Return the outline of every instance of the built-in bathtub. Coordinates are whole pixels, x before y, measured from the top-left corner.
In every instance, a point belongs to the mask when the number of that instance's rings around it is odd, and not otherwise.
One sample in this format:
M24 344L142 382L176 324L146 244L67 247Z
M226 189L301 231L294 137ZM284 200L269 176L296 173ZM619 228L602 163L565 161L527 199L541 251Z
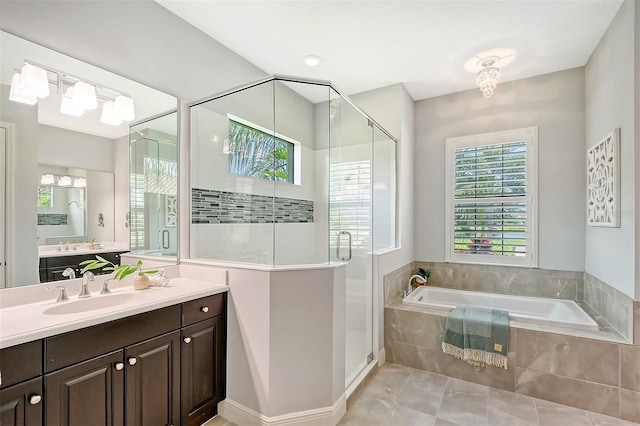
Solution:
M532 297L518 296L441 288L425 286L420 286L404 299L403 304L415 306L423 306L428 308L447 312L458 306L476 306L504 310L509 312L510 325L520 325L526 327L527 324L540 325L548 325L585 330L597 331L599 326L576 302L567 300L560 300Z

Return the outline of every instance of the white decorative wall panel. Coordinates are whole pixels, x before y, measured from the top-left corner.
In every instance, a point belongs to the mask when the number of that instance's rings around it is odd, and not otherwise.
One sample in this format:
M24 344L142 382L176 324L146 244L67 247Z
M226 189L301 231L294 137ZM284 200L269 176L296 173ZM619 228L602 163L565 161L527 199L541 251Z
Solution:
M619 152L620 148L619 129L615 130L594 146L588 150L587 157L587 202L588 224L592 226L615 227L620 227L620 187Z

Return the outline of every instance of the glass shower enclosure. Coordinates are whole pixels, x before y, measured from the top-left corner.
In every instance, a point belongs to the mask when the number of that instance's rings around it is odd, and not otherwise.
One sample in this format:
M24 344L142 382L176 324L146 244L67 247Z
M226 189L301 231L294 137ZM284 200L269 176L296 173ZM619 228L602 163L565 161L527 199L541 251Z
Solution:
M395 247L396 191L396 141L391 135L328 82L288 77L272 76L257 82L233 89L192 104L190 109L191 123L191 220L189 257L278 268L282 267L340 263L346 266L346 387L352 382L373 359L373 311L374 285L373 256L375 251Z

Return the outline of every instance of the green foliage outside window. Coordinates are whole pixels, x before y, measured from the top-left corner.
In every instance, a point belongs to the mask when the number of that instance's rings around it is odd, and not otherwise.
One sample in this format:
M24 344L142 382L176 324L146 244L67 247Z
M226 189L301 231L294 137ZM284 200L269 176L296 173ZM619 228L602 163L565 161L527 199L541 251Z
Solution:
M49 208L53 208L53 188L50 186L40 186L38 189L38 207Z
M269 180L292 183L294 182L293 163L293 143L284 140L246 125L230 120L229 129L229 173L257 177Z

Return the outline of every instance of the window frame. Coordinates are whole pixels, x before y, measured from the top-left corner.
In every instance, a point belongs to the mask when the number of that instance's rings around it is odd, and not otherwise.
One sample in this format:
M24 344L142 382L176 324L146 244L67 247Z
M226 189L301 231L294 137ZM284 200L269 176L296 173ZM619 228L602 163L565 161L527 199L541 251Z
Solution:
M538 127L533 127L515 129L450 138L445 139L445 261L452 263L465 263L506 266L533 267L538 267ZM455 253L454 226L455 202L455 157L456 149L512 143L524 140L526 148L526 187L524 199L526 203L528 216L526 226L528 240L527 253L523 256L491 256L479 254L461 254ZM505 201L510 200L506 196Z
M233 175L262 180L269 182L274 182L280 184L294 185L301 186L302 150L302 144L298 141L279 133L232 114L227 114L227 119L253 129L257 131L268 135L292 145L291 153L293 154L287 168L289 169L287 170L292 172L292 181L281 181L273 179L268 179L261 177L232 172L227 169L227 172Z

